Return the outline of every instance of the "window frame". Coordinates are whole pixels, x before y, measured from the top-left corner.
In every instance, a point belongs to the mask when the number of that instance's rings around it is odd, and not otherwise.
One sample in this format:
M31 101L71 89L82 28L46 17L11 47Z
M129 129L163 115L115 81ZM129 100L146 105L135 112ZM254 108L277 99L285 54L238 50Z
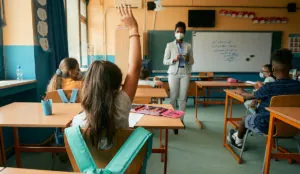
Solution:
M83 45L81 35L81 23L84 23L86 26L86 40L88 44L89 39L88 41L89 36L88 29L88 4L87 2L89 1L85 0L78 0L78 5L77 3L78 10L78 14L79 18L78 22L79 36L79 50L80 58L80 62L78 62L80 65L80 67L85 67L82 65L83 59L82 47ZM84 1L82 2L86 3L86 17L81 14L81 7L82 9L81 1ZM69 0L64 0L65 6L66 19L67 17L68 19L67 14L68 16L67 8L67 4ZM87 60L88 58L88 50L87 52ZM67 28L69 27L67 24ZM87 61L88 63L88 60Z

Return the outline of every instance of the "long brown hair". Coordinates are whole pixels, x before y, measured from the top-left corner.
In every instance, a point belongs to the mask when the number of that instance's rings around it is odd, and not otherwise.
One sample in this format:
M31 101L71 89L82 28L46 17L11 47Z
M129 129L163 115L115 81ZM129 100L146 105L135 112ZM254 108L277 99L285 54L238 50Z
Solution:
M53 76L47 88L47 92L56 91L54 90L61 89L62 87L62 78L70 78L74 80L81 80L82 78L81 71L80 73L79 65L76 59L74 58L64 58L60 63L59 67L56 72Z
M122 74L120 69L114 64L110 62L106 61L94 61L89 68L86 75L83 86L82 91L82 100L81 104L85 111L87 118L87 129L89 132L89 136L92 142L92 146L99 147L100 140L107 137L108 143L112 143L112 141L115 131L115 127L114 116L116 111L115 102L116 97L120 90L122 79Z

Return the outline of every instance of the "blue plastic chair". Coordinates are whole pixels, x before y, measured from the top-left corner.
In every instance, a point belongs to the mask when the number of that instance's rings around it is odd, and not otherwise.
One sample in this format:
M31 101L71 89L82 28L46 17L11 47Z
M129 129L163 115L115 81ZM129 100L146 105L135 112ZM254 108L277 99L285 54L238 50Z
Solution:
M78 89L66 90L60 89L55 91L49 92L47 92L46 99L52 99L53 103L76 103L77 99L78 101L78 95L79 91ZM64 141L63 134L60 128L55 128L54 134L55 142L57 146L64 146ZM68 100L67 94L69 96L70 94L70 99Z
M133 131L127 139L121 146L113 156L111 160L109 158L108 164L104 164L105 168L98 168L94 158L90 152L92 152L88 146L89 142L86 143L85 138L83 138L81 131L79 126L74 127L76 126L65 129L65 139L67 152L72 165L75 172L91 173L96 174L119 174L127 172L127 170L132 162L143 149L146 151L142 154L141 161L141 166L139 166L139 172L143 174L146 173L146 168L147 162L151 154L152 150L152 133L148 131L143 128L138 128ZM101 156L101 152L96 154ZM126 131L120 130L121 133ZM105 156L105 154L102 155Z

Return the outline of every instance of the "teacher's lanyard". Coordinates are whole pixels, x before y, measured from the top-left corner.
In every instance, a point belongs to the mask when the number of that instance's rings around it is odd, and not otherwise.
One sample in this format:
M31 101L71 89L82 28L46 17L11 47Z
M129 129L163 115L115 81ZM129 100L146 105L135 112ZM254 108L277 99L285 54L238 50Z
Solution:
M184 58L184 54L183 51L184 53L183 49L183 42L181 46L182 46L182 48L181 48L179 43L176 43L176 46L177 44L179 54L181 54L181 56L179 60L179 66L183 66L184 68L185 64Z

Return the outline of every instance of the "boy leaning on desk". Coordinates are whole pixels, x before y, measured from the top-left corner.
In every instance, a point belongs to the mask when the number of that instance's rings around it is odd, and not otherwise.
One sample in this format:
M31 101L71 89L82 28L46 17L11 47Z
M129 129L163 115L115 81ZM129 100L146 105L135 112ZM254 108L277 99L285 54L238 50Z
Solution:
M254 84L255 84L255 88L254 91L258 90L261 87L265 84L268 83L276 81L272 71L272 65L270 64L266 64L264 65L263 65L259 74L260 78L264 79L264 82L257 81L256 83L252 82L249 83ZM247 110L247 112L251 112L249 113L254 114L256 113L256 109L259 105L259 103L257 99L252 99L254 100L248 100L244 102L244 104Z
M253 92L247 92L241 89L237 89L237 93L243 96L247 100L256 99L261 100L261 102L257 109L255 114L251 114L244 117L240 124L238 131L232 130L231 129L227 137L227 141L232 145L238 148L242 148L243 142L243 138L248 128L253 132L258 133L262 133L267 134L269 125L270 114L265 108L269 106L272 96L285 95L300 94L300 81L290 79L289 75L289 71L292 67L292 63L291 63L293 56L290 50L285 49L281 49L274 52L271 57L272 61L272 71L277 81L270 83L268 83L260 87L257 91Z

